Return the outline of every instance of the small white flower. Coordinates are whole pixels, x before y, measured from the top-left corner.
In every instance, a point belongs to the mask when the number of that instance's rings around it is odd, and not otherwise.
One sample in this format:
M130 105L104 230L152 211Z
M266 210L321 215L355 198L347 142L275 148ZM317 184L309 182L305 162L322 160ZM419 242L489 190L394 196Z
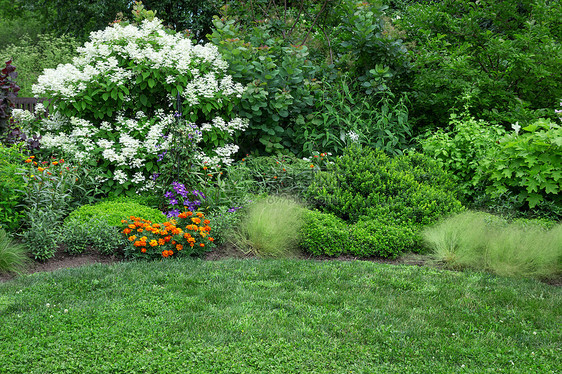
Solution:
M512 124L512 127L517 135L518 135L521 128L521 127L518 123L517 121L515 124Z

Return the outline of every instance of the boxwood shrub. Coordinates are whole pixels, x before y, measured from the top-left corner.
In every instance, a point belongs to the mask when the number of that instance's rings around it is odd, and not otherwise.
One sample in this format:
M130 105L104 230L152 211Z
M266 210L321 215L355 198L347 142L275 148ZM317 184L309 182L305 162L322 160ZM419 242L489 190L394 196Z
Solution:
M308 197L325 216L317 212L308 215L303 233L302 245L305 250L314 254L338 255L344 253L365 257L370 256L395 257L406 251L418 251L421 242L419 232L421 227L433 223L441 217L464 209L457 197L456 185L450 177L432 160L420 154L414 153L391 157L378 150L353 146L346 149L343 155L327 167L327 171L317 173L315 179L307 191Z

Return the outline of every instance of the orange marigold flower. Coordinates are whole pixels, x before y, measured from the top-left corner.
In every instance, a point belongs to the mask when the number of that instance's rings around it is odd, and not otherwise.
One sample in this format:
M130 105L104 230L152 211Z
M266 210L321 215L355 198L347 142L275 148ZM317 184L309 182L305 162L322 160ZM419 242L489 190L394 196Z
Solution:
M207 219L202 222L206 225L210 224L210 220Z
M161 230L160 233L160 235L164 235L162 236L167 235L168 235L168 231L166 230Z
M136 238L136 236L134 235L132 236L131 236L127 239L130 241L134 241Z
M144 247L140 249L142 250L141 251L142 253L146 253L147 249Z
M123 230L124 235L125 234L127 234L131 233L131 229L127 228Z
M162 256L164 257L168 257L168 251L166 250L162 252Z
M199 247L203 247L206 245L203 243L198 244L201 246Z
M201 212L197 212L196 215L201 218L205 217L203 216L205 215Z
M208 240L212 242L214 242L215 239L211 237L209 237Z
M192 216L193 214L193 212L189 211L185 212L187 213L187 216Z
M46 169L42 167L38 167L38 171L41 172L45 170Z
M141 241L135 241L134 243L134 247L135 246L137 247L142 246L140 245Z
M171 230L172 234L176 235L181 234L182 230L179 228L175 227Z
M161 237L158 241L159 246L160 245L164 245L165 244L165 240L162 238Z
M146 241L141 241L140 244L141 248L143 246L145 246L147 245Z
M154 247L158 245L158 242L154 239L150 241L149 244L150 246Z
M183 212L179 214L178 217L179 218L183 218L181 219L187 218L187 212Z
M134 229L137 227L133 224L129 224L128 226L130 229Z
M172 237L171 236L167 236L164 238L165 242L169 242L170 241Z
M27 163L31 163L33 161L31 159L27 159L23 162Z
M160 228L160 224L156 223L155 223L151 226L155 228Z
M35 158L35 156L31 156L28 158L33 159Z
M194 247L194 243L190 243L190 247Z
M202 221L198 218L193 218L191 219L193 223L198 224Z
M122 221L121 219L121 223L126 223L127 221L123 219Z
M55 161L51 163L56 166L57 164L58 166L58 161Z
M314 165L312 164L311 163L310 168L314 168Z
M174 254L175 253L171 250L168 250L168 253L170 256Z
M138 227L137 232L140 232L138 233L145 231L141 228L139 228Z
M177 244L176 247L177 250L180 251L183 249L183 245L181 244Z
M132 216L129 217L131 221L132 219L133 221L136 220L136 217Z
M172 245L176 245L176 241L174 239L171 243Z

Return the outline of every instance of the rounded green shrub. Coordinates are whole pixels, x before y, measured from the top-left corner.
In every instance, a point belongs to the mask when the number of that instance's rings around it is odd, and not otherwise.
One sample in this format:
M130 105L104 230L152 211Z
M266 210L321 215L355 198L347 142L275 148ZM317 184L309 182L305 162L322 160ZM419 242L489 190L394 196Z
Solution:
M69 222L75 222L83 224L87 224L93 220L105 221L109 225L119 227L122 225L121 220L127 219L131 216L140 216L155 223L162 223L167 220L166 216L158 210L133 201L128 202L119 200L117 201L106 201L98 203L94 205L85 205L72 212L65 220L65 225Z
M307 191L307 195L322 211L334 214L345 220L356 222L364 217L400 225L409 224L416 226L424 225L434 222L442 216L463 210L461 202L457 199L456 186L452 179L433 161L422 155L416 153L390 157L380 150L353 146L346 149L342 157L336 159L333 164L329 164L326 172L317 173L314 181Z
M394 258L404 252L415 249L415 232L410 226L406 225L399 226L372 219L365 218L353 224L348 223L332 214L323 213L318 211L307 211L304 217L304 224L301 230L301 247L307 252L317 255L337 256L344 254L348 254L360 257L369 257L373 256Z

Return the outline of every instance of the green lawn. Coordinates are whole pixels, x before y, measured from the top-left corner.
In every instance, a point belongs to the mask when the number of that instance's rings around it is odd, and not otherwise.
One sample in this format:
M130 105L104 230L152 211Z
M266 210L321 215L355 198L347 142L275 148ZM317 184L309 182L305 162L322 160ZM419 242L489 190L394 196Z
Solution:
M439 271L428 267L398 266L356 261L352 262L297 260L240 260L208 261L185 260L97 265L54 272L28 275L0 284L0 373L315 373L481 373L485 372L554 373L562 367L562 289L531 280L503 278L481 273Z

